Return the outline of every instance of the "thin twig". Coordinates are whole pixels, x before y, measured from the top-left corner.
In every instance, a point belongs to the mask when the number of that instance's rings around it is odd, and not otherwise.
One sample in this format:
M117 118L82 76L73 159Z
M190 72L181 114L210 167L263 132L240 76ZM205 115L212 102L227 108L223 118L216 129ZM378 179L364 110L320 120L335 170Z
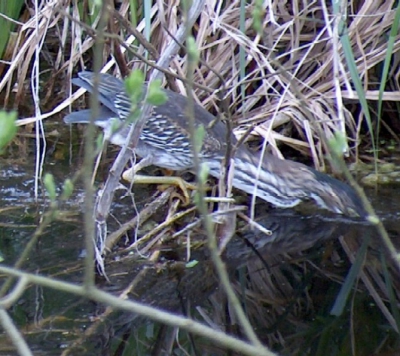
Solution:
M193 333L204 337L217 344L239 353L251 356L275 356L277 355L263 348L258 347L245 342L214 329L206 326L191 319L182 317L130 300L124 300L102 291L94 287L88 289L82 286L34 274L26 273L8 267L0 266L0 273L19 278L27 278L28 283L34 284L88 298L111 307L117 310L122 310L144 316L167 325L175 327L179 327Z

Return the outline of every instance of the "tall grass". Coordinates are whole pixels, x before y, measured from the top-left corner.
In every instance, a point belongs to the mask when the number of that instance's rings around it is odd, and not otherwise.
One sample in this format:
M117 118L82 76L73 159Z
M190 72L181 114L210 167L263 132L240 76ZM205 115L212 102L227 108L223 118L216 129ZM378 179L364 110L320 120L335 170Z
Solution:
M0 56L2 59L5 52L13 31L16 25L16 24L13 20L17 21L19 17L22 8L24 4L24 0L15 0L13 1L1 1L0 4Z

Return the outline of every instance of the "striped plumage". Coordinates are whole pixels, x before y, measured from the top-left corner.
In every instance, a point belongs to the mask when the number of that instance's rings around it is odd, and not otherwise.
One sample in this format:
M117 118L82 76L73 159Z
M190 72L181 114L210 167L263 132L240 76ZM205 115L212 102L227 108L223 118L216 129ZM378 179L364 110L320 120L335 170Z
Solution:
M335 213L353 216L361 216L365 214L361 203L353 190L347 185L335 179L297 162L279 159L271 155L266 155L262 160L261 170L257 169L259 162L258 154L251 152L243 145L238 148L233 159L234 169L233 186L250 194L254 193L262 199L276 206L286 208L295 206L303 201L312 200L320 207ZM165 90L168 99L166 103L153 108L141 133L136 153L139 157L146 158L146 163L173 170L184 170L193 168L193 161L187 117L185 115L187 103L186 97L169 90ZM102 104L100 114L94 123L105 130L105 136L110 142L120 146L124 144L130 127L122 124L130 114L130 102L123 81L107 74L99 74L99 100ZM225 155L227 131L225 125L200 106L195 103L194 114L196 125L203 125L206 131L200 154L201 160L209 166L211 175L219 178L221 162ZM79 78L73 80L74 84L92 92L94 73L85 71L78 74ZM90 119L90 110L83 110L67 115L64 120L67 124L78 123L88 123ZM111 132L112 120L122 123L120 130ZM232 144L237 142L232 135ZM257 180L257 190L253 189Z
M165 90L168 99L166 103L153 107L151 112L141 133L140 140L135 153L140 157L151 157L151 164L173 170L182 170L192 168L193 164L192 152L190 143L188 121L185 115L185 107L187 102L185 97L169 90ZM120 80L108 74L100 74L99 93L99 100L102 104L100 116L96 124L104 129L106 137L111 143L122 146L130 129L126 124L121 130L112 135L109 121L110 117L124 122L130 114L130 102L129 97L126 93L124 83ZM224 124L218 121L209 129L209 125L216 118L198 105L194 105L194 112L197 125L203 125L206 130L202 148L200 154L202 159L222 159L226 148L224 141L226 130ZM79 73L79 78L72 79L72 83L92 92L93 86L94 73L85 71ZM72 113L63 120L67 123L88 123L90 118L90 109Z
M259 159L247 150L241 150L234 158L235 170L233 181L233 186L250 194L254 193L254 186L257 182L256 196L278 207L287 208L293 207L305 201L314 201L319 207L338 214L342 214L354 217L359 216L366 216L362 203L354 190L346 184L330 176L315 170L301 163L289 160L282 160L270 154L264 156L261 165L261 169L258 170Z

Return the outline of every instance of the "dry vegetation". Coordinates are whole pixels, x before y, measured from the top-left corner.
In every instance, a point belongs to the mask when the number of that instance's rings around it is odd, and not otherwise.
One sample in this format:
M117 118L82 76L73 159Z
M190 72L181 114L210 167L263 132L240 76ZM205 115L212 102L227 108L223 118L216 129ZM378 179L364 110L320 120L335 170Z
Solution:
M320 138L323 133L329 139L335 131L343 132L349 140L349 151L352 155L360 141L359 128L366 116L358 110L350 112L345 105L358 100L346 62L338 28L340 17L330 8L314 2L293 3L276 1L265 11L260 35L254 31L252 17L253 5L247 5L242 22L240 2L208 2L193 31L203 62L195 73L194 82L209 89L206 93L203 89L196 90L198 101L215 113L221 113L221 107L227 109L222 113L231 118L239 136L251 125L256 125L251 134L263 137L271 146L273 152L279 155L280 143L285 143L307 155L311 153L317 168L323 167L323 147ZM69 92L68 81L52 82L51 78L70 78L76 70L92 66L93 34L97 24L95 16L88 18L89 2L82 2L81 10L68 1L61 8L58 0L46 4L39 14L39 35L35 34L33 18L21 26L9 66L4 67L0 90L6 90L6 104L11 90L17 82L15 106L19 105L27 88L35 48L43 42L47 45L42 48L41 70L51 71L52 76L44 75L46 86L41 87L45 98L51 97L55 113L66 107L72 102L65 94ZM150 62L155 60L171 39L168 33L175 33L180 23L181 11L175 3L167 4L160 10L158 1L151 9L149 20L151 37L149 43L142 37L140 45L130 30L129 1L122 1L110 16L107 43L104 53L104 70L125 75L129 69L146 67L137 55L144 56L148 53ZM366 99L378 100L379 78L376 66L385 59L389 33L395 17L394 2L388 1L351 3L346 9L349 39ZM185 78L187 60L184 50L170 62L170 72ZM395 81L393 90L383 92L383 100L398 100L400 96ZM183 83L170 78L170 84L180 91L184 92ZM398 66L392 66L388 78L398 78ZM391 50L395 59L400 45L397 37ZM135 28L144 35L146 26L144 18ZM143 8L139 6L138 20L143 18ZM60 102L54 102L54 92L62 92L57 97ZM221 95L226 105L220 105Z
M330 2L297 1L270 1L262 19L262 31L258 33L253 26L254 1L248 2L243 10L239 1L207 1L204 10L192 30L202 58L194 76L196 100L213 113L223 115L233 123L235 134L240 137L251 129L250 136L258 142L267 143L274 155L283 156L281 150L288 146L311 158L319 170L325 170L326 139L332 138L334 132L341 132L348 138L345 153L355 160L362 140L361 127L371 118L360 103L367 98L370 108L376 108L380 93L383 103L400 101L398 54L400 47L400 36L388 38L396 18L396 1L350 1L340 14L336 14ZM31 96L30 82L33 77L34 50L40 47L40 71L43 79L40 83L41 107L52 109L32 112L32 117L20 121L21 125L38 120L40 115L46 119L67 108L83 93L73 94L69 81L76 71L93 67L93 49L98 20L88 1L81 1L78 9L73 1L52 0L44 3L35 21L33 8L26 8L18 28L18 37L4 56L9 63L2 65L0 87L6 106L20 107L25 99ZM148 15L140 3L136 10L137 25L133 27L129 1L115 1L114 12L110 12L103 57L104 71L124 76L132 69L137 68L149 70L168 44L181 23L181 11L176 1L154 1ZM271 293L263 305L258 304L253 315L266 314L264 327L274 325L281 311L276 293L277 285L285 286L284 294L294 294L290 279L276 270L275 282L263 268L252 264L252 279L249 283L252 304L257 304L259 292L267 290ZM368 291L393 329L397 330L396 319L384 304L390 298L383 272L377 270L372 262L360 275ZM184 93L184 84L176 78L185 78L187 66L186 54L183 48L171 61L167 81L170 87ZM296 352L301 348L301 337L287 342L281 331L276 331L269 341ZM378 93L383 76L380 69L387 55L388 47L393 57L386 76L391 79L385 89ZM352 263L359 246L342 239L342 244ZM304 296L296 309L298 314L312 308L312 302ZM347 62L345 45L347 37L354 57L354 68ZM361 80L362 92L356 91L351 71L356 72ZM343 282L340 278L323 270L322 275ZM293 325L298 324L295 313L288 318ZM306 261L296 262L296 268L306 268ZM394 288L395 300L399 301L399 288ZM369 120L367 137L369 142L372 126ZM345 21L346 29L341 28L341 20ZM146 41L146 33L150 33L150 39ZM32 83L34 93L37 83Z

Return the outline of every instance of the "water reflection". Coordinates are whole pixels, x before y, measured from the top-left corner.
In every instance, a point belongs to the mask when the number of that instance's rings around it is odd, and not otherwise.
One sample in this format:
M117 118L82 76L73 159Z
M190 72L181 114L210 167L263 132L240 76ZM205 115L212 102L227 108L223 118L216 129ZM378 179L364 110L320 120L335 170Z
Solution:
M256 255L267 260L271 257L282 254L295 253L310 248L318 243L321 243L328 240L333 240L350 233L362 233L362 230L369 228L369 224L358 220L344 219L340 217L312 216L304 216L289 210L278 210L259 217L256 221L264 228L270 230L271 234L267 235L261 231L247 226L239 233L227 247L227 259L235 261L238 259L244 262L255 257Z
M242 293L242 301L252 322L257 328L264 342L271 346L279 343L279 335L292 336L297 332L293 325L304 331L318 308L324 309L328 300L334 299L338 289L350 266L338 242L338 237L343 241L362 242L366 234L374 230L355 221L322 216L306 216L290 211L276 209L259 215L256 221L271 232L270 236L249 227L239 220L237 233L227 245L222 255L238 294ZM204 232L198 228L190 231L191 247L190 260L198 263L187 267L187 242L185 238L157 245L153 250L159 254L154 263L131 253L122 254L118 251L108 257L106 266L109 282L99 278L98 286L118 296L123 290L128 298L180 314L191 315L202 320L205 314L218 325L229 324L225 297L220 288L206 245ZM59 348L69 348L75 341L80 354L96 354L101 349L103 354L112 354L118 346L125 345L126 336L133 330L137 332L148 325L143 318L116 311L104 314L105 307L81 300L67 294L31 287L14 309L14 316L20 326L36 332L29 334L30 346L44 354L59 354ZM24 268L28 270L78 283L82 280L82 261L80 257L83 243L81 233L80 214L83 191L78 187L73 198L62 208L75 214L75 220L57 222L48 229ZM0 177L2 205L19 208L18 213L1 213L1 222L31 224L30 228L0 226L1 246L8 265L19 254L37 224L36 207L44 208L46 201L43 197L37 205L33 198L33 172L20 167L2 167ZM396 198L392 191L385 199L394 201L381 207L393 210L385 212L386 223L393 231L398 232ZM122 220L133 212L126 209L126 202L119 200L113 207L113 211ZM48 167L56 173L56 182L60 188L64 177L69 176L69 167ZM155 340L143 334L141 340ZM139 200L145 201L149 197L139 195ZM138 193L148 194L146 190L140 189ZM117 227L110 222L110 230ZM196 313L202 307L201 315ZM7 354L1 348L0 354ZM75 348L71 354L78 354ZM220 354L214 350L211 354Z
M299 257L299 252L309 250L302 255L302 261L308 260L310 254L315 254L316 249L323 250L323 245L340 237L354 235L359 236L366 227L359 223L337 221L323 217L305 217L294 212L276 210L258 218L258 223L271 230L271 235L245 227L232 238L222 255L234 284L237 285L237 269L246 265L246 284L252 283L266 273L273 279L277 278L280 282L272 288L284 295L283 290L287 294L278 301L280 305L278 315L293 302L293 290L288 294L289 281L283 282L282 272L295 276L290 269L293 258L289 254ZM220 305L225 296L220 292L218 280L207 248L193 249L191 253L191 261L196 260L197 264L189 269L186 265L187 246L179 245L164 246L157 264L146 264L145 269L142 264L137 262L137 257L128 255L117 261L109 261L107 268L112 286L112 290L123 290L130 298L166 310L188 316L188 306L194 307L199 306L205 307L209 312L213 305ZM107 318L109 328L105 335L126 335L132 327L137 328L144 323L144 319L127 313L115 312ZM103 347L110 347L116 339L108 339L103 335L104 329L101 327L102 333L98 335ZM254 312L248 310L248 316L255 317ZM267 298L265 291L258 297ZM199 238L204 240L204 236L198 231ZM262 325L255 318L256 325ZM111 288L106 283L103 288ZM318 252L318 260L322 254ZM307 288L305 283L301 289ZM131 290L128 286L135 286ZM263 325L268 328L272 325ZM268 298L272 298L270 293Z

